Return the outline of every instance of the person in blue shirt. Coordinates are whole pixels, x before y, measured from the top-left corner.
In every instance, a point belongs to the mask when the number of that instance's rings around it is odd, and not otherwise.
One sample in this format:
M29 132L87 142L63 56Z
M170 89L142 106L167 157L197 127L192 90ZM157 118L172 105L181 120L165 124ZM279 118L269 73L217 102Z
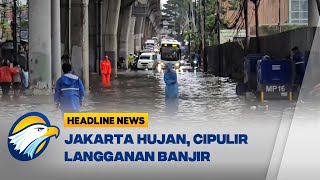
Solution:
M171 63L167 63L169 64L166 64L166 71L164 75L164 79L166 86L165 90L165 94L166 98L178 98L178 86L177 75L175 71L173 69L173 65Z
M293 55L292 56L292 60L294 61L295 65L296 75L296 79L300 85L302 82L304 77L306 65L305 64L305 59L303 54L299 49L298 47L294 47L292 50Z
M63 112L79 112L85 95L85 92L83 84L79 77L73 74L71 74L72 68L72 66L68 63L66 63L62 65L62 69L64 73L64 75L58 79L56 83L54 101L57 107Z

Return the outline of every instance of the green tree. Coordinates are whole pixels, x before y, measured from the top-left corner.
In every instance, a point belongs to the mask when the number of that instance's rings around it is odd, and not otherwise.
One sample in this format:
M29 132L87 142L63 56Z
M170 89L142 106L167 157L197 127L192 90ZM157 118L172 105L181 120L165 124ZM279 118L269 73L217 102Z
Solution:
M186 21L188 17L189 5L189 3L192 1L190 0L168 0L166 4L164 4L164 9L162 10L163 14L169 17L174 20L174 30L179 33L185 30Z
M194 46L198 47L201 41L201 36L199 33L199 29L196 33L189 29L188 19L189 11L189 4L193 2L192 0L168 0L166 5L165 3L162 11L164 15L174 20L173 30L179 33L182 33L186 40L190 36ZM206 25L205 23L206 40L211 44L216 43L217 37L217 24L218 20L217 15L217 4L218 0L203 0L205 1L196 0L197 7L193 5L197 20L199 24L199 15L203 15L205 9L205 17ZM240 0L220 0L221 5L220 8L220 12L221 30L231 26L233 22L229 22L224 15L229 11L236 11L236 12L240 10ZM230 6L221 6L227 2ZM200 9L198 6L200 2L204 2L204 4L201 3ZM197 25L198 29L200 27L198 23Z
M220 0L220 29L233 29L238 28L238 22L236 22L236 18L237 20L240 15L241 17L241 1L237 0ZM207 42L210 44L217 44L218 28L217 24L219 22L217 14L218 6L218 0L206 0L205 6L206 8L206 12L205 17L206 23L205 27L206 35ZM232 21L229 20L231 19L227 19L226 15L228 11L233 11L234 15ZM229 4L226 6L224 5Z

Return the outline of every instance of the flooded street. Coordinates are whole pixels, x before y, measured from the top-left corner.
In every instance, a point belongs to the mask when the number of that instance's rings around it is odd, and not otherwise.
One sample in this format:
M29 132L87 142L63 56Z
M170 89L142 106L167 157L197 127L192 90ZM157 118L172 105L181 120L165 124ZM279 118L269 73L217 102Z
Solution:
M242 115L255 113L257 115L269 115L276 118L281 116L280 112L287 108L291 108L294 106L286 101L281 102L277 101L273 102L268 102L268 107L260 105L258 101L254 99L247 100L243 97L237 96L235 92L236 83L227 78L219 78L209 74L205 74L198 72L189 72L179 73L178 77L179 85L179 100L166 101L164 97L165 85L163 79L163 74L159 73L154 74L152 71L141 71L135 72L123 72L118 75L118 78L114 79L112 83L112 88L108 89L103 89L97 84L92 84L91 93L87 96L82 110L85 112L148 112L150 115L151 123L162 123L161 119L175 120L164 123L181 124L187 123L198 124L204 124L212 122L219 123L227 122L230 123L240 123ZM0 106L4 115L10 117L32 111L45 110L48 116L54 116L58 113L53 104L53 98L49 96L43 97L32 96L34 97L22 97L18 100L10 102L0 102Z
M51 123L61 128L61 134L58 140L50 142L50 146L56 148L48 148L46 152L56 154L53 158L45 155L39 158L47 158L56 167L55 171L64 174L65 168L70 172L74 171L81 177L90 177L93 173L103 179L105 173L109 173L109 177L130 178L128 174L119 175L118 169L125 168L130 168L133 173L138 173L141 178L160 173L165 171L167 175L160 175L168 178L180 171L189 177L197 177L201 175L208 177L214 176L218 179L229 179L246 180L250 179L261 180L265 178L280 123L283 118L291 118L295 105L286 101L268 101L264 106L254 99L248 100L235 94L236 83L227 78L219 78L209 74L189 72L178 74L180 98L176 101L165 101L165 85L163 79L163 74L155 74L151 71L141 71L137 72L121 72L117 78L112 81L112 89L102 89L98 83L92 85L92 91L88 96L84 104L83 111L88 112L149 112L149 128L143 129L64 129L61 113L55 109L52 97L23 97L15 102L1 102L1 141L6 142L7 138L7 132L14 121L24 113L32 111L38 111L47 115ZM204 150L212 152L214 161L206 164L196 163L170 163L165 166L161 163L137 163L131 163L109 164L83 163L79 162L68 164L63 161L63 152L67 150L72 152L79 150L79 146L65 146L64 141L70 133L128 133L132 134L145 133L157 134L166 133L185 133L191 135L198 133L243 133L249 135L249 144L244 146L228 145L203 145L187 147L181 146L152 146L142 145L138 146L118 145L109 145L107 150L116 150L128 148L132 150L156 150L160 148L167 151L180 149L191 151ZM83 149L96 151L106 147L98 145L83 147ZM95 167L93 172L80 173L78 169L88 167ZM7 153L5 142L1 146L0 154ZM40 168L44 163L34 164L34 168ZM143 173L138 169L150 169ZM53 175L59 179L63 179L66 177ZM13 162L12 166L22 166ZM17 173L16 178L22 177ZM226 173L230 170L234 173ZM240 164L243 168L239 169Z

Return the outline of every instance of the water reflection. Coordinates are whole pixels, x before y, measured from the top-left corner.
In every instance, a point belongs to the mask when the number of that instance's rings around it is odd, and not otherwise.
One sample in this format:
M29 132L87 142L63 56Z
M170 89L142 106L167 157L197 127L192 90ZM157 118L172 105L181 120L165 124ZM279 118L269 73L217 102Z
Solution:
M165 111L167 114L168 115L176 115L177 112L178 114L179 108L179 99L177 98L166 98L165 101L166 106Z

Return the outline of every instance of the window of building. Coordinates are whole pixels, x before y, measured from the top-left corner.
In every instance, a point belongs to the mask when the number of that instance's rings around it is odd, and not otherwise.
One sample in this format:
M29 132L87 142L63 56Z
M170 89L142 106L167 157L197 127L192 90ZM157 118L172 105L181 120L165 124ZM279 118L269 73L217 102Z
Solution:
M289 17L290 23L295 24L307 24L308 22L308 0L289 0Z

